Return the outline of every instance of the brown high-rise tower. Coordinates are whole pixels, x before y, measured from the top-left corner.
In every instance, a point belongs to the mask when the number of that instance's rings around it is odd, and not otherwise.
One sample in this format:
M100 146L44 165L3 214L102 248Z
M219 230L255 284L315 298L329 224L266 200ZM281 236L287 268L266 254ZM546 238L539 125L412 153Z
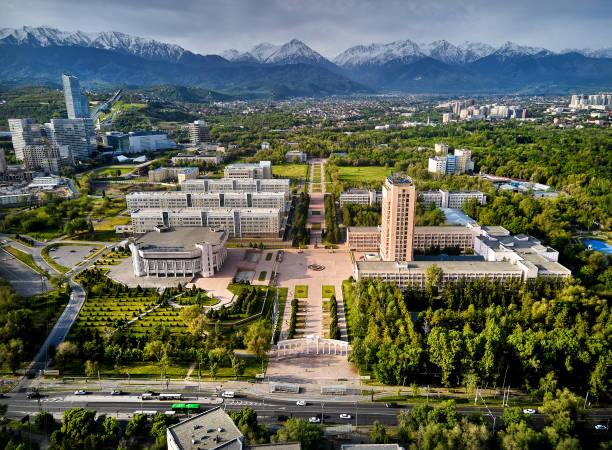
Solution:
M394 177L388 176L382 189L382 218L381 233L380 254L382 261L413 261L413 247L414 227L417 197L415 185L409 177Z

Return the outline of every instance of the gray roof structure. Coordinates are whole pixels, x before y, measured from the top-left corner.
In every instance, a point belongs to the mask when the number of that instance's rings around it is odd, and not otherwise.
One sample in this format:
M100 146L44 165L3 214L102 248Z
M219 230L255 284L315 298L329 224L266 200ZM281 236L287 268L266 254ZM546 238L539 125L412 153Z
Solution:
M208 227L181 227L177 228L171 228L164 231L154 231L148 232L138 237L134 243L141 244L140 249L147 250L167 248L191 250L197 243L209 243L213 245L219 245L226 239L227 231L223 230L218 230Z
M168 439L172 438L177 447L182 450L194 450L198 449L207 450L219 449L236 450L241 450L243 446L242 443L243 435L231 419L221 407L216 407L188 419L177 424L167 428L167 435Z
M468 274L477 273L488 274L486 273L513 272L521 273L521 269L515 265L505 261L501 262L477 261L470 260L470 261L461 260L457 261L447 260L431 260L425 261L421 260L419 261L402 262L392 261L357 261L356 264L359 271L387 273L392 271L399 272L408 271L425 273L426 268L434 264L441 268L443 272L459 274L463 273Z

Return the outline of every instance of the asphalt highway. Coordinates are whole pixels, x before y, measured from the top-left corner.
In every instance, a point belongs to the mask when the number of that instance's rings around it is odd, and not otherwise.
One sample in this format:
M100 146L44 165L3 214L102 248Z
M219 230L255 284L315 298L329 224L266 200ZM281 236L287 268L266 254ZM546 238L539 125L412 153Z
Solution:
M0 401L8 405L7 417L20 418L27 414L32 415L40 411L52 412L58 419L66 410L78 407L95 410L100 414L116 416L121 419L130 420L136 411L149 411L162 412L171 411L173 403L199 403L202 410L218 406L232 410L237 410L247 407L254 409L262 423L280 423L290 417L308 419L312 417L323 418L322 423L328 425L371 425L375 420L387 425L397 425L397 416L401 411L411 409L412 405L388 408L383 403L344 403L340 401L320 402L309 402L304 406L298 406L293 402L245 396L228 399L221 399L190 394L183 394L183 399L173 401L141 400L139 392L130 393L124 392L119 396L112 396L107 393L90 393L86 395L74 395L74 392L54 392L42 393L41 399L27 399L25 393L13 393ZM589 410L586 419L589 428L599 423L605 424L612 416L612 410L608 409ZM491 424L493 420L485 407L458 406L457 411L463 414L481 413ZM544 427L546 415L537 413L531 416L534 426ZM490 408L491 413L499 424L499 418L503 413L503 408ZM351 419L341 419L339 414L351 414Z

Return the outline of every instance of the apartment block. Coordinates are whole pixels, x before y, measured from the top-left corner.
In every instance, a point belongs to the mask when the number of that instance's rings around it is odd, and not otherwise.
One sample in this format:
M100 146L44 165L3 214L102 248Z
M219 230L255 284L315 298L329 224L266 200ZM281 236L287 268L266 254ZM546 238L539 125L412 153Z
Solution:
M380 227L347 227L347 246L349 250L360 251L380 251L381 233Z
M413 245L414 249L422 250L426 250L432 247L441 247L439 248L458 246L463 251L474 249L474 232L471 228L460 226L417 226L414 230L414 240Z
M382 202L382 191L378 191L369 189L350 189L345 191L340 194L340 205L342 206L347 203L356 203L362 205L369 205L378 204Z
M477 191L451 191L441 189L433 191L419 191L418 194L423 200L426 206L433 202L437 208L449 208L460 209L466 200L476 199L480 205L486 204L486 196L483 192Z
M26 170L42 170L51 174L59 174L63 165L69 165L72 163L71 158L62 159L59 147L47 145L26 145L23 151L23 157L24 165Z
M288 197L291 191L289 179L272 178L270 179L242 179L222 178L220 179L201 179L187 180L180 185L181 191L186 192L264 192L272 193L281 192Z
M210 142L209 126L205 121L201 120L197 120L189 124L189 133L190 141L192 145L197 145Z
M471 150L465 149L455 149L454 154L452 155L436 156L428 159L428 171L431 173L436 173L441 175L458 173L460 174L474 171L474 164L471 160Z
M435 149L436 154L440 154L443 156L447 155L448 153L448 145L444 143L435 143L434 147Z
M24 119L8 119L9 127L16 159L23 160L23 152L26 146L31 145L43 145L43 142L40 125L35 123L32 119L26 118Z
M131 213L133 233L142 233L154 231L156 227L208 227L227 230L231 237L279 237L281 222L280 209L244 208L231 209L233 208L213 209L185 208L171 211L159 209L147 209L137 210Z
M268 179L272 178L272 167L270 161L261 161L258 163L230 164L225 167L224 176L226 178L241 178L264 179Z
M382 190L382 215L380 257L385 261L412 261L413 255L414 220L416 212L416 189L410 177L394 177L388 176Z
M90 158L93 153L97 150L97 141L94 127L92 119L88 118L60 119L53 118L50 123L45 123L44 126L50 143L61 148L67 146L74 159L85 160Z
M197 178L199 175L199 169L196 167L161 167L148 171L148 177L149 181L154 182L177 181L181 183L187 180Z

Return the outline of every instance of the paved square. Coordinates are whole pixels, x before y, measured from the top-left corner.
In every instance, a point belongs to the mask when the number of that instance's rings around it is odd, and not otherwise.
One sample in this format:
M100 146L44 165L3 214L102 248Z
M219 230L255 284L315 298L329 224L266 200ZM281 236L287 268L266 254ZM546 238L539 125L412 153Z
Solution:
M60 245L54 249L49 251L49 257L59 264L71 268L77 266L77 264L83 261L100 248L98 246L86 245Z

